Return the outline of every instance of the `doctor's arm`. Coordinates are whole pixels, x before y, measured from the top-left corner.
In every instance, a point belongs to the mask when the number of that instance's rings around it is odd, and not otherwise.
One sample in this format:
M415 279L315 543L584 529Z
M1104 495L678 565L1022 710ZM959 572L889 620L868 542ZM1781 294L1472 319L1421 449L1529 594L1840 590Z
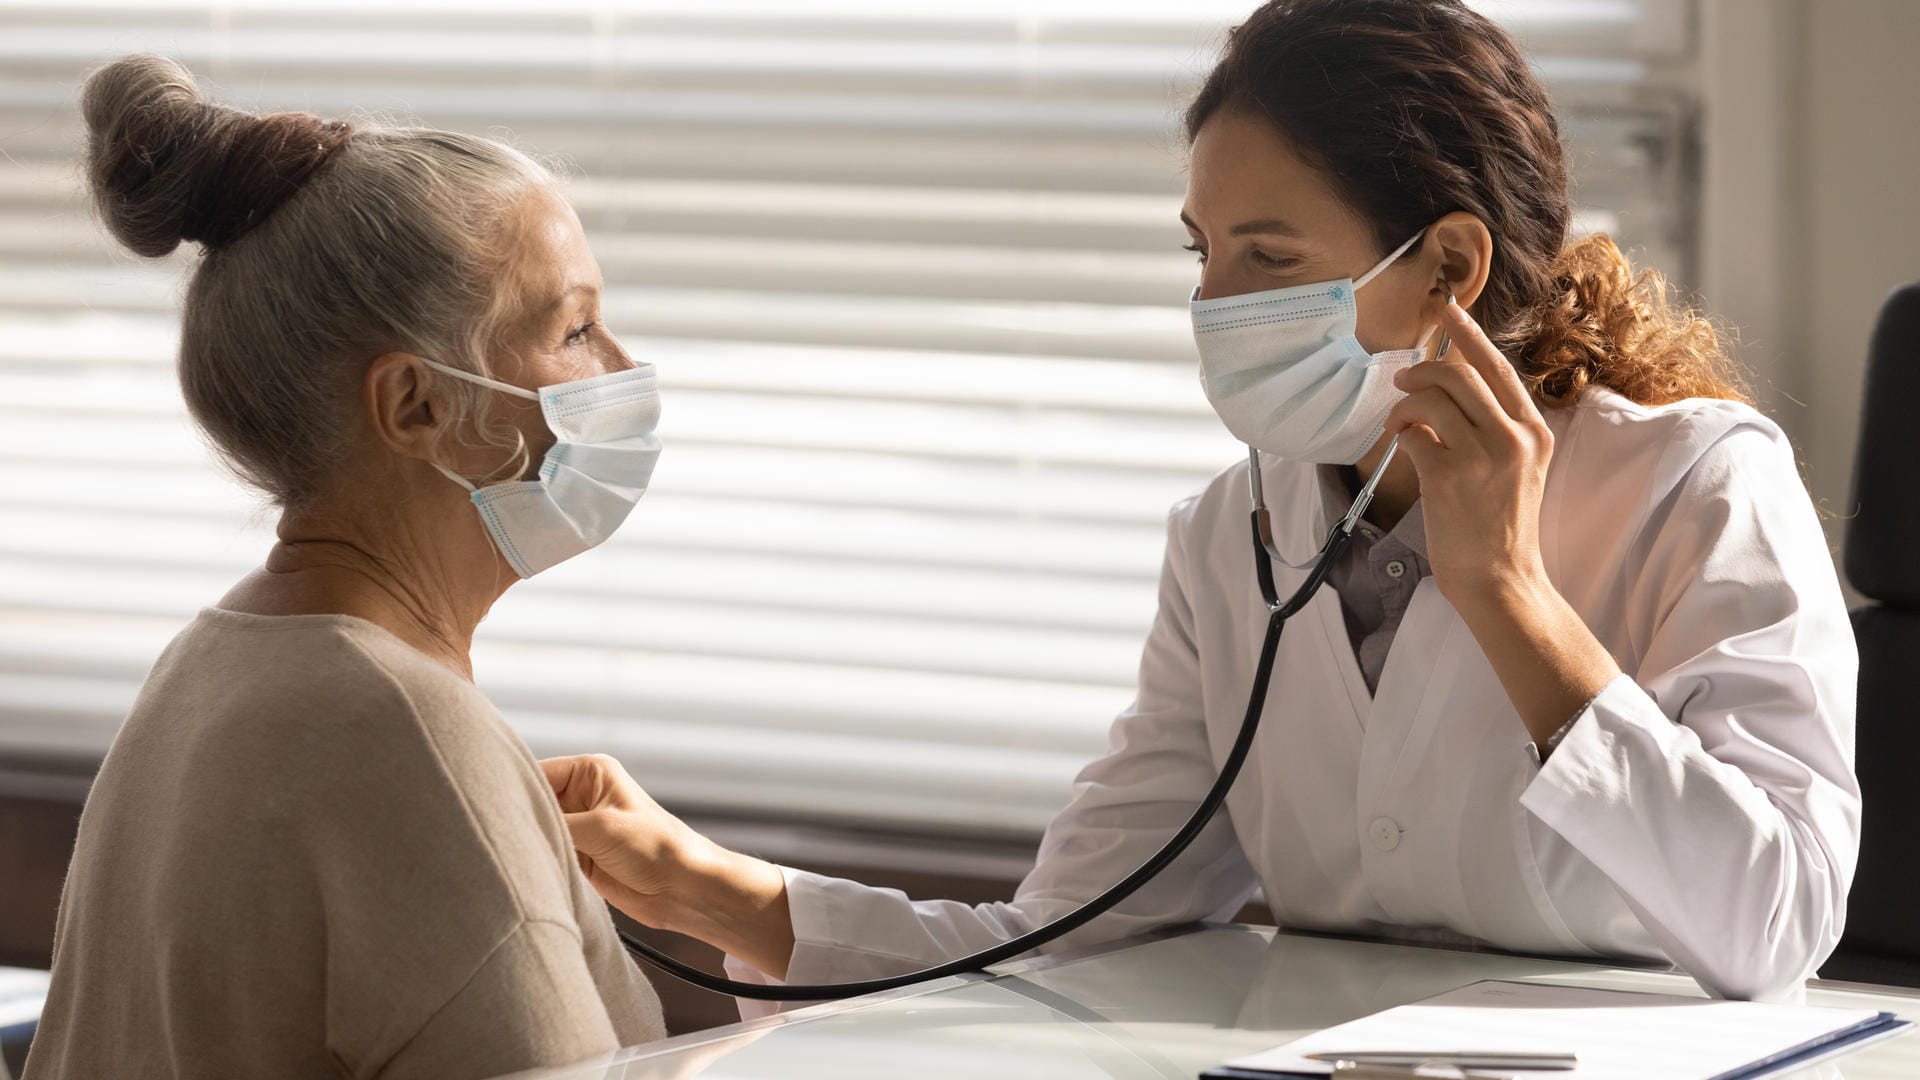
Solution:
M1708 989L1730 997L1776 997L1808 977L1839 941L1858 848L1860 798L1851 763L1857 652L1820 526L1799 481L1790 446L1775 427L1741 423L1711 439L1649 520L1641 541L1644 556L1627 596L1629 623L1651 628L1632 674L1613 677L1579 715L1522 796L1522 806L1604 872L1666 951Z
M729 953L731 974L752 977L739 960L771 978L797 982L837 982L902 973L994 945L1060 917L1144 863L1183 823L1213 781L1216 767L1202 712L1199 666L1185 584L1184 556L1177 527L1170 530L1156 619L1144 649L1135 701L1112 724L1109 751L1079 774L1071 802L1048 826L1034 867L1010 902L970 905L944 900L913 901L900 892L783 868L720 848L661 811L607 758L574 758L545 762L592 883L611 902L644 923L697 937ZM1229 915L1251 895L1254 879L1223 810L1174 865L1117 908L1048 948L1068 948L1173 923Z
M1419 473L1437 584L1472 630L1545 762L1522 796L1522 806L1606 875L1662 948L1710 991L1739 998L1777 996L1807 977L1838 943L1858 846L1860 799L1851 765L1857 654L1829 554L1784 434L1758 417L1706 406L1687 419L1655 486L1623 592L1627 624L1639 628L1632 674L1625 673L1545 575L1538 548L1538 511L1553 440L1515 371L1464 311L1449 307L1459 362L1420 364L1395 379L1410 395L1396 406L1387 430L1402 432Z

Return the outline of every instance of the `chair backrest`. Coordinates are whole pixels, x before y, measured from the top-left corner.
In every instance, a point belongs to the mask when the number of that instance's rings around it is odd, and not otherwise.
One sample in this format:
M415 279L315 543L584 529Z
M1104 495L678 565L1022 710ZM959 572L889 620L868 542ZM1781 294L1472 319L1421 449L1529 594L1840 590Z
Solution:
M1920 681L1913 676L1920 670L1920 483L1915 464L1920 458L1920 282L1896 290L1882 309L1870 346L1854 479L1853 507L1844 553L1845 572L1852 585L1871 601L1852 612L1860 656L1855 754L1864 810L1861 852L1841 948L1820 973L1826 977L1920 986Z

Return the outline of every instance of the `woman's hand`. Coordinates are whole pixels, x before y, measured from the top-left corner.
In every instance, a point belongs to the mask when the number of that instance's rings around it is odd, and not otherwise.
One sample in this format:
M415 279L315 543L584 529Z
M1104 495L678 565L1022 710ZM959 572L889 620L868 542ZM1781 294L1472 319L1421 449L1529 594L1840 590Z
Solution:
M1540 552L1539 511L1555 440L1517 372L1464 310L1450 301L1445 316L1452 345L1444 357L1400 370L1394 384L1409 394L1390 411L1384 431L1397 434L1418 475L1429 558L1436 586L1471 629L1543 758L1550 752L1549 739L1621 672L1616 662L1549 580Z
M609 755L582 755L542 760L539 764L558 800L583 873L602 898L643 924L696 937L776 977L783 977L794 945L783 876L776 866L720 847L662 808Z
M1450 302L1444 312L1451 346L1445 356L1401 369L1393 382L1408 394L1389 413L1384 432L1397 434L1418 475L1429 557L1436 585L1457 610L1491 590L1532 586L1546 580L1539 551L1539 508L1555 440L1516 371L1461 307Z

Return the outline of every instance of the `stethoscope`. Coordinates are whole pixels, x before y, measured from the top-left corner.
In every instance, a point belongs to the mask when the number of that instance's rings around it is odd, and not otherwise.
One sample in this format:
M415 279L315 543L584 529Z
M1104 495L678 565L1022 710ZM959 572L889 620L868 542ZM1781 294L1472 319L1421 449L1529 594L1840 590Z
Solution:
M1268 615L1244 718L1235 740L1213 784L1184 825L1158 851L1127 876L1074 911L1001 944L918 971L888 977L830 984L769 986L719 977L688 965L619 930L621 942L637 956L681 980L704 989L741 998L770 1001L816 1001L878 993L936 979L973 972L1026 953L1082 927L1126 899L1178 858L1194 841L1220 807L1244 765L1260 723L1281 633L1286 621L1308 604L1346 549L1399 445L1397 433L1345 515L1332 526L1317 556L1305 563L1290 563L1277 550L1263 488L1258 449L1249 448L1249 495L1258 587ZM1276 561L1292 569L1311 568L1305 579L1284 602L1279 599L1271 565ZM1443 327L1433 357L1444 356L1450 343Z

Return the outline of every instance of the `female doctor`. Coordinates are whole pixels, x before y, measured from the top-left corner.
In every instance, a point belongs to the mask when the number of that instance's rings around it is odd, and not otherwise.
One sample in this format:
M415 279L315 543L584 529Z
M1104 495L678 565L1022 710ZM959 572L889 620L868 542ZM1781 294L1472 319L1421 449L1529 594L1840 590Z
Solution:
M1636 277L1605 236L1571 242L1564 156L1548 97L1511 38L1459 0L1272 0L1240 26L1185 117L1192 159L1184 218L1201 266L1192 308L1204 387L1231 432L1259 450L1277 551L1304 564L1399 437L1370 509L1325 588L1282 633L1263 729L1223 815L1156 881L1055 947L1082 945L1186 920L1230 917L1259 885L1280 925L1551 954L1670 960L1722 996L1776 996L1808 977L1837 944L1856 855L1861 800L1851 766L1856 654L1832 564L1786 437L1746 401L1708 323L1671 305L1657 276ZM1156 621L1145 644L1135 702L1112 724L1110 752L1085 768L1012 902L963 906L779 867L718 847L662 810L608 757L545 762L591 883L632 917L721 947L736 977L813 983L895 975L994 944L1068 912L1135 868L1176 830L1209 787L1238 729L1267 613L1256 586L1242 463L1172 510ZM1276 562L1283 597L1305 574Z

